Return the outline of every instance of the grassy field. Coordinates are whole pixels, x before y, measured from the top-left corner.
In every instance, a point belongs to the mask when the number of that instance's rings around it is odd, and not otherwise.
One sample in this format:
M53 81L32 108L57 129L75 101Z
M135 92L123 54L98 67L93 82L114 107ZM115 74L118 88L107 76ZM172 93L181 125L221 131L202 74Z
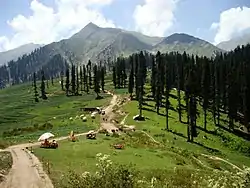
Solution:
M23 84L0 90L0 99L1 103L0 108L0 146L3 147L6 145L36 140L40 134L46 131L51 131L57 136L67 135L72 129L76 132L83 132L98 126L99 122L99 118L93 121L88 121L84 123L79 120L70 121L68 118L83 114L79 108L88 107L104 106L108 104L111 96L105 94L101 94L104 98L100 100L95 100L95 93L85 94L84 92L82 96L73 96L67 97L64 91L61 91L59 83L55 82L54 87L50 84L48 89L46 90L48 98L49 99L44 101L40 99L38 103L34 102L33 91L31 84Z
M108 154L113 162L119 164L128 164L132 163L139 172L150 179L154 176L160 179L168 177L168 181L172 181L180 185L187 184L193 181L191 174L198 171L200 176L208 176L216 170L220 172L228 171L235 172L232 164L234 164L241 168L244 166L250 166L249 150L250 146L247 141L232 134L217 128L212 123L212 118L210 113L207 127L208 131L204 133L201 129L197 129L199 134L194 143L188 143L186 137L186 125L178 122L178 115L176 111L177 100L171 97L171 104L173 108L170 112L169 124L171 132L165 131L165 111L163 107L160 111L161 115L156 114L153 101L148 100L144 106L143 114L147 121L137 122L133 120L133 116L138 114L138 103L135 101L131 101L123 106L120 110L128 114L125 124L129 125L135 125L137 130L135 133L125 134L119 137L107 137L103 135L98 135L97 140L88 140L84 137L80 138L79 142L73 143L66 141L62 141L58 150L44 150L39 148L35 149L35 153L41 160L45 162L49 161L52 166L50 176L57 187L61 186L67 171L72 170L77 173L82 173L86 171L94 172L97 170L96 163L96 154L101 153ZM126 145L124 150L115 150L112 144L122 143ZM220 157L232 163L231 165L224 161L211 159L202 154ZM197 126L202 127L203 123L202 112L197 121ZM125 97L125 89L114 91ZM125 117L117 114L116 119L120 121ZM152 137L157 141L161 144L156 144L150 137ZM186 118L184 112L183 117L184 122ZM176 172L176 168L181 171ZM176 91L171 93L175 95Z
M133 116L138 114L138 101L130 101L121 107L116 106L115 112L117 121L121 122L125 115L121 115L116 112L120 111L128 115L125 121L125 125L134 125L137 132L124 134L118 137L108 137L103 134L98 134L96 140L88 140L84 137L79 137L78 141L73 143L66 140L59 142L59 148L56 150L48 150L35 147L34 152L44 164L45 170L48 170L47 161L50 165L49 174L56 187L61 187L65 184L69 177L69 171L72 170L76 173L81 174L87 171L95 173L98 169L96 155L100 153L111 155L109 156L115 166L131 164L141 177L145 177L149 180L156 176L157 181L166 182L171 182L170 187L179 187L185 185L188 187L196 186L192 182L199 180L193 175L198 172L199 178L214 175L220 177L216 172L223 173L228 171L234 173L233 165L237 165L240 169L244 166L250 166L250 160L249 156L250 146L249 142L224 130L214 126L211 114L208 115L208 131L204 132L202 129L203 125L203 114L200 108L200 115L197 120L198 130L198 136L193 143L187 142L187 125L178 121L178 114L175 109L177 108L176 92L172 91L170 116L169 121L170 132L165 131L166 120L164 107L160 109L160 115L157 114L154 108L154 102L149 98L145 98L145 103L143 106L143 114L147 120L139 122L133 120ZM31 141L36 141L39 136L44 132L50 131L57 136L67 136L72 129L76 132L84 132L99 127L99 120L98 116L95 120L89 120L84 123L79 119L74 118L83 113L79 108L88 107L107 106L110 100L110 96L105 94L100 94L105 98L101 100L95 100L95 94L91 93L87 95L66 97L64 92L61 91L59 83L55 82L54 87L50 84L47 90L48 96L48 100L35 103L33 97L33 92L31 84L23 84L0 90L0 98L1 102L0 111L0 147L4 147L8 145ZM113 89L112 82L110 79L106 83L106 89L112 91L122 97L127 98L127 89ZM112 145L120 143L125 144L125 150L115 150ZM3 161L0 166L8 169L9 162ZM216 156L221 158L215 160L204 155ZM223 126L227 127L226 115L222 115L225 124ZM183 111L183 121L186 121L186 115ZM146 86L146 91L148 94L150 88ZM158 185L159 188L165 187L162 185ZM71 116L75 120L69 120Z

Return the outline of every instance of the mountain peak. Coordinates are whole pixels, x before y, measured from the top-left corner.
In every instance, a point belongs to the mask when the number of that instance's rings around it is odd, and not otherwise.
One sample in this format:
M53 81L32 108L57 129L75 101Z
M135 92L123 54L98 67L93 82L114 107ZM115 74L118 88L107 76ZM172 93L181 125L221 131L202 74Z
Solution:
M99 28L97 25L92 22L89 22L84 28L84 29L88 28L95 29Z
M164 39L164 43L171 44L178 42L179 43L188 43L195 42L193 43L200 41L198 40L202 40L197 38L196 38L190 35L183 33L175 33L169 36Z

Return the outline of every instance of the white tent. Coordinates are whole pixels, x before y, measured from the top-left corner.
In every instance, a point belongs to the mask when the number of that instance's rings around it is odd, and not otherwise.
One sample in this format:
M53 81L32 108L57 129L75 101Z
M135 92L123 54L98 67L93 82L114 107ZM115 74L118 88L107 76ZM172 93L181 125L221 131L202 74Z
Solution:
M38 141L45 141L43 140L48 139L55 136L51 133L47 133L49 132L43 134L39 137Z

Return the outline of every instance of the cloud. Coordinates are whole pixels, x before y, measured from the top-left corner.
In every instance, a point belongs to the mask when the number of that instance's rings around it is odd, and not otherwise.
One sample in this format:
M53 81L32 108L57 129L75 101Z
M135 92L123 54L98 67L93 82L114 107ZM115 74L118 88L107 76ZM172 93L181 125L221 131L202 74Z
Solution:
M174 11L175 11L178 0L157 0L157 4L155 0L144 0L144 4L142 5L137 5L135 9L134 14L133 16L135 21L136 29L137 30L147 35L154 36L164 36L164 35L173 25L175 20Z
M20 15L15 16L13 19L7 22L9 26L13 29L15 34L10 38L5 37L7 36L0 36L0 51L12 49L21 45L33 42L39 44L46 44L66 38L77 32L90 22L103 27L116 27L112 20L106 19L100 10L104 6L111 4L113 0L55 0L56 7L54 8L46 6L37 0L33 0L30 4L30 8L32 12L32 15L27 17Z
M246 7L239 7L235 8L232 8L225 11L220 14L220 19L218 23L212 23L210 29L215 30L217 32L214 39L214 43L217 44L223 41L227 41L231 39L236 35L238 35L250 28L250 24L249 20L250 16L250 8Z

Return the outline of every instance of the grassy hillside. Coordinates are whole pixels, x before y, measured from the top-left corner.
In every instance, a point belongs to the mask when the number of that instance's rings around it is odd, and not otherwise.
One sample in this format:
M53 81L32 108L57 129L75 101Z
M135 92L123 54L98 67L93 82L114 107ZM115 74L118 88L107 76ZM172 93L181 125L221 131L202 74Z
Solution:
M108 104L110 96L105 94L101 95L105 98L101 100L95 100L95 93L85 94L85 93L81 96L66 97L65 93L60 89L60 85L57 80L53 87L50 83L49 89L45 90L48 92L48 100L44 101L40 100L40 103L35 103L33 97L33 90L31 83L18 85L6 89L0 90L0 99L1 103L0 108L0 146L4 146L6 144L14 144L22 142L28 142L29 140L36 141L43 132L49 131L53 132L57 136L66 136L71 130L75 130L77 132L83 132L97 126L98 120L97 118L94 122L88 122L84 123L80 120L72 121L69 120L70 116L74 118L82 113L79 108L86 107L91 107L102 106Z
M199 129L199 134L194 143L190 143L186 142L186 125L179 122L176 110L177 105L176 92L172 90L171 104L173 108L170 112L170 132L164 131L165 123L164 108L162 108L159 116L155 111L154 104L149 97L145 103L143 113L147 120L143 122L137 122L133 120L133 116L138 114L138 103L135 101L130 101L120 108L120 111L128 115L125 121L126 125L136 125L136 132L124 134L118 137L109 137L98 134L97 140L88 140L84 137L80 138L79 142L73 143L65 141L60 142L60 150L45 150L37 148L34 153L45 162L49 161L52 167L50 176L57 187L62 187L66 185L69 187L74 187L74 181L80 181L81 187L87 187L88 178L75 175L89 172L94 174L97 170L100 174L102 168L107 168L111 172L107 172L104 180L94 185L97 187L106 187L110 186L114 183L112 178L115 172L122 173L116 167L123 168L118 165L126 165L131 164L136 172L136 178L151 182L155 178L155 187L203 187L216 186L221 187L225 181L224 186L229 188L238 186L231 185L236 181L234 175L237 170L234 165L241 169L245 166L250 166L250 161L249 154L250 144L245 140L223 130L213 126L211 114L209 114L208 129L206 132L202 131L203 119L202 111L200 109L200 115L197 122ZM96 158L97 153L108 154L113 163L113 167L100 167L100 163L105 166L106 162L101 163L102 159ZM125 150L114 150L113 144L123 143L125 146ZM117 113L116 120L121 122L125 115L118 114L119 109L113 109ZM115 90L125 99L128 97L122 93L126 90ZM136 184L136 187L151 187L149 186ZM122 181L118 176L116 181ZM72 184L67 184L70 178ZM185 112L182 119L185 121ZM74 171L68 174L69 169ZM93 179L98 178L93 175ZM111 178L106 181L105 178ZM226 123L226 115L224 119Z

